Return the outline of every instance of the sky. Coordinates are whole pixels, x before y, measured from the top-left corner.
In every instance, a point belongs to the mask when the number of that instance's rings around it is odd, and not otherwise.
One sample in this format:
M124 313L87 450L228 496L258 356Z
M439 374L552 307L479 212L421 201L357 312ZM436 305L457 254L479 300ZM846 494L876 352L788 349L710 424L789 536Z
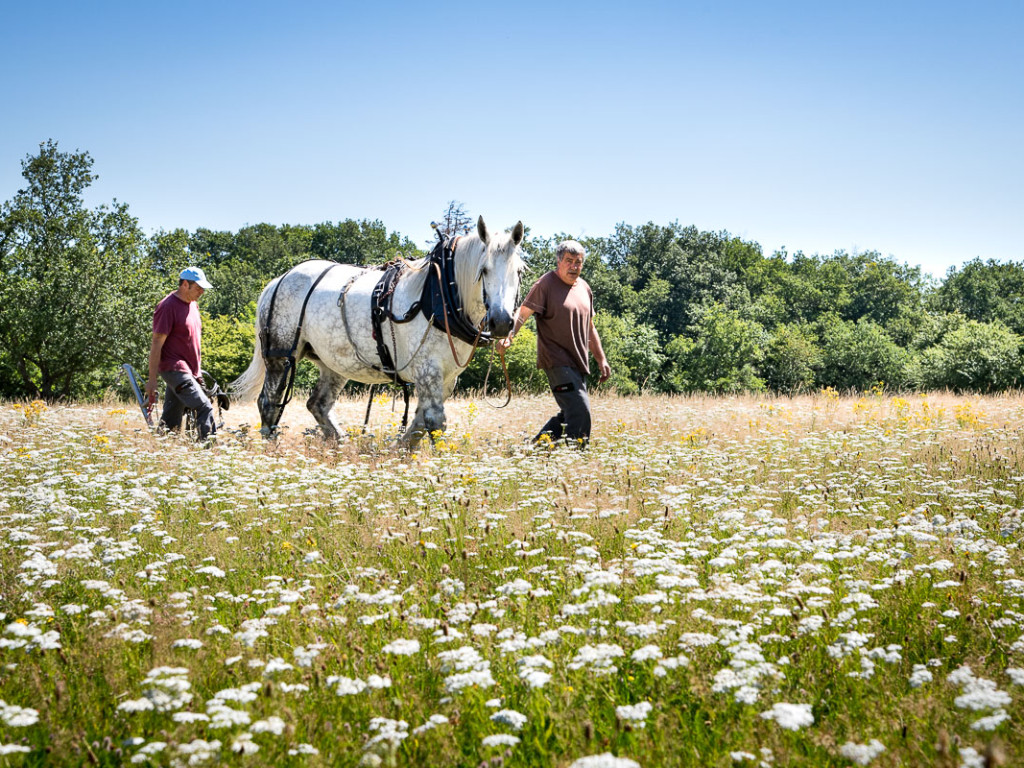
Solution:
M936 276L973 258L1024 261L1024 2L735 1L521 2L240 2L4 2L0 39L0 202L22 188L21 162L51 138L62 151L88 151L98 175L85 203L125 202L148 234L174 228L236 230L247 224L311 224L348 219L374 219L422 246L451 199L499 230L521 221L537 236L607 237L618 224L680 223L757 242L765 253L877 252Z

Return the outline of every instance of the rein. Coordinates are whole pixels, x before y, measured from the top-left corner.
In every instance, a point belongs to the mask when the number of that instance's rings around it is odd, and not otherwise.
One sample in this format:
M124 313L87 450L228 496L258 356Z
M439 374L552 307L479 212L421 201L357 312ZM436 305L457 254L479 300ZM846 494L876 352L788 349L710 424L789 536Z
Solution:
M483 385L484 400L487 404L496 409L501 409L506 407L510 404L512 397L511 382L506 360L506 352L504 348L499 347L498 353L505 379L505 386L507 395L504 404L496 406L492 404L487 398L487 387L489 376L493 362L493 346L492 353L488 361L488 366Z
M481 320L477 328L477 333L472 345L469 355L465 362L460 362L454 345L453 335L449 323L449 312L443 290L440 294L443 309L442 314L444 321L444 328L450 348L452 354L456 364L459 368L464 368L469 365L473 358L480 342L484 335L482 328L483 324L485 318ZM440 267L437 263L432 261L432 264L438 276L439 281L442 280ZM490 344L491 340L488 333L488 337L485 343Z

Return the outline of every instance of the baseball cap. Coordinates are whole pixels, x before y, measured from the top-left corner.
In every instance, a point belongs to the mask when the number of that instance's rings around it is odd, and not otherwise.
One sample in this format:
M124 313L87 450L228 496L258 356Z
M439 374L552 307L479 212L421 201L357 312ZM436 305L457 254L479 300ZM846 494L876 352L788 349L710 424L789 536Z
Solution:
M179 276L180 280L188 280L196 283L205 290L209 290L213 287L207 280L204 271L198 267L188 267L181 272Z

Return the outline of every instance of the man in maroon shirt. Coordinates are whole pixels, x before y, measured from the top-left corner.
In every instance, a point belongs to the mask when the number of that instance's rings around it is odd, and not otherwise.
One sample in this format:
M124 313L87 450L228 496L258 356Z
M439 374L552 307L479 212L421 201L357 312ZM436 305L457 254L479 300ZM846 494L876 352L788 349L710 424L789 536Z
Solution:
M202 386L201 369L201 320L196 301L211 286L201 268L189 267L180 273L178 289L167 296L157 306L153 320L153 331L146 388L150 403L157 402L157 376L164 380L166 388L161 424L167 430L179 429L186 408L196 410L199 439L204 441L216 434L216 424L212 405Z
M564 438L583 447L588 443L591 429L591 412L585 377L589 372L589 353L593 354L600 371L600 382L607 380L611 371L593 321L593 296L589 285L580 276L586 253L581 244L571 239L558 244L556 251L556 268L542 276L533 286L518 310L512 334L500 343L507 349L518 330L530 317L536 315L538 368L544 370L556 401L561 410L543 426L534 441L546 434L553 442Z

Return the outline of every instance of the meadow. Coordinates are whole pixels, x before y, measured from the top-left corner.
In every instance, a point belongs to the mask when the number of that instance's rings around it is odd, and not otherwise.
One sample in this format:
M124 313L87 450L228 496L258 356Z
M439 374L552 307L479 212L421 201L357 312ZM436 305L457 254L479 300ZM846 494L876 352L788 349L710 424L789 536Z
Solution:
M370 434L359 434L365 402L345 399L335 411L351 433L336 447L318 440L298 397L285 413L286 435L274 444L259 439L255 408L232 408L218 444L208 450L147 431L135 405L0 403L0 766L157 765L420 766L624 768L666 766L988 766L1024 764L1024 574L1019 543L1024 505L1024 398L1018 394L978 399L950 395L841 397L828 391L800 398L595 397L595 437L588 451L524 443L551 410L551 397L518 397L503 411L478 398L450 402L448 431L410 456L390 447L400 413L383 396L375 406Z

